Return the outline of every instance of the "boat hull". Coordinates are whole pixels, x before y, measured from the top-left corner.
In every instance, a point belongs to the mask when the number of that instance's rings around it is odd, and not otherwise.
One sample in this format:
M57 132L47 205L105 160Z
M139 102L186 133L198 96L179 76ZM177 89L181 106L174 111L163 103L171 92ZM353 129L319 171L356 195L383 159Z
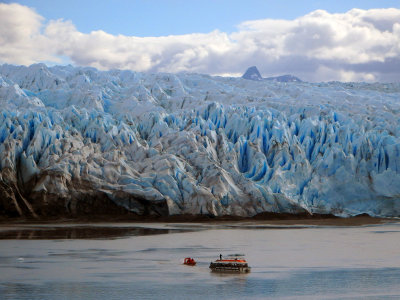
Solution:
M249 273L251 269L247 264L231 263L215 263L211 262L209 268L210 268L212 272L234 273Z

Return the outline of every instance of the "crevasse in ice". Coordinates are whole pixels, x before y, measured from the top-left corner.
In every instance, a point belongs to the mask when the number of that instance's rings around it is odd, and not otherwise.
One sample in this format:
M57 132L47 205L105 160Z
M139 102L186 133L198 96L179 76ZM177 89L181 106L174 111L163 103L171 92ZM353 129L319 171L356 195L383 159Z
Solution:
M193 74L149 74L118 70L106 71L68 66L47 67L41 63L29 67L5 65L0 66L0 181L6 184L13 182L26 201L36 203L59 201L69 210L71 199L84 199L86 194L98 191L121 207L143 215L143 203L165 202L169 214L196 214L252 216L262 212L313 213L329 213L346 216L366 213L376 216L399 216L400 210L400 84L331 82L321 83L258 81Z

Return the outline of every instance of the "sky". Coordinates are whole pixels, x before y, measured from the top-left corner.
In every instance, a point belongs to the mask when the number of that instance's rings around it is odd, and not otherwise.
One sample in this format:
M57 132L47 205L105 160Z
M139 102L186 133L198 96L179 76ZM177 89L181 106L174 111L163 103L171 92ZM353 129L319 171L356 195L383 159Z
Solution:
M292 74L308 81L400 81L400 0L299 1L289 0L284 1L254 0L239 1L229 0L140 0L55 1L45 0L27 1L0 1L0 63L6 63L27 65L43 62L49 65L70 63L77 66L91 66L103 70L118 68L146 72L192 72L226 76L240 76L249 66L256 65L264 77L286 74Z

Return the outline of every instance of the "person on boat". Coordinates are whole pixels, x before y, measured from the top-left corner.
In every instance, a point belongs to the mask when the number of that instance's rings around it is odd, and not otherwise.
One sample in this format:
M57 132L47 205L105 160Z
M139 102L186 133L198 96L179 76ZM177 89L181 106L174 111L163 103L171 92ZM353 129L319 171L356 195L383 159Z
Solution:
M222 260L222 254L220 254L220 260Z

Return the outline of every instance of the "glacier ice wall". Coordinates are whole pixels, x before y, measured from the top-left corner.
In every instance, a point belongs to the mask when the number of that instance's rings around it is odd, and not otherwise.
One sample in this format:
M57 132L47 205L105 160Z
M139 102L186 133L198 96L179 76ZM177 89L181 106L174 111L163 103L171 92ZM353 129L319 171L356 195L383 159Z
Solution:
M303 213L328 213L345 216L366 213L376 216L398 216L400 212L400 84L269 82L261 82L194 74L147 74L116 70L104 72L91 68L77 68L70 66L49 67L39 64L28 67L0 65L0 213L11 215L95 214L128 211L142 215L198 214L252 216L262 212Z

